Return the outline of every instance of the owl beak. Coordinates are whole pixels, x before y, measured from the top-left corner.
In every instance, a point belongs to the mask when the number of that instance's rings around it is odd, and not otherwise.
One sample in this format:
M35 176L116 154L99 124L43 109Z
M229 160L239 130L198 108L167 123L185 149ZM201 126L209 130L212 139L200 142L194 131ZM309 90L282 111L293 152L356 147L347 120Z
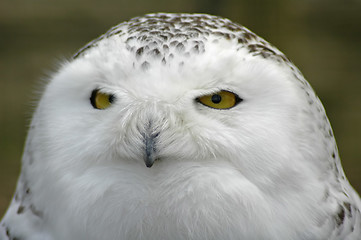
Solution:
M156 147L155 143L156 141L156 137L160 134L158 133L154 134L144 135L145 149L145 160L144 158L145 163L148 168L152 167L155 161L157 160L156 155Z

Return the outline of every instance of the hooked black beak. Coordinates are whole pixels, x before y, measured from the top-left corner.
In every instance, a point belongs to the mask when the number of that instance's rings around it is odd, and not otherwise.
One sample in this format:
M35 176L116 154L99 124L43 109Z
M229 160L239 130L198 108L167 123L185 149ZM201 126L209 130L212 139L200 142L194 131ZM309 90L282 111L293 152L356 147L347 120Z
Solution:
M145 134L144 138L145 148L145 160L144 158L145 163L148 168L152 167L154 163L157 159L156 152L156 139L159 134L160 133L156 133L154 134Z

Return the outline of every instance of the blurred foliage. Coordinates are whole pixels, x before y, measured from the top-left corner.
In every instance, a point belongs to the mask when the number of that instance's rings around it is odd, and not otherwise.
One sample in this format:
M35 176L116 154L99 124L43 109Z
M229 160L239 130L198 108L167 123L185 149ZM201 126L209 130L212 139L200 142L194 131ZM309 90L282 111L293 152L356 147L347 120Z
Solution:
M90 0L0 0L0 7L0 143L0 217L5 211L12 196L20 169L20 161L28 124L41 88L50 71L54 71L58 62L68 58L80 47L112 26L129 18L151 12L204 12L224 16L244 25L282 50L299 67L315 89L326 108L336 136L345 171L350 181L357 190L361 193L361 96L360 92L361 88L361 1L357 0L271 0L175 0L171 1L161 0L104 0L100 1Z

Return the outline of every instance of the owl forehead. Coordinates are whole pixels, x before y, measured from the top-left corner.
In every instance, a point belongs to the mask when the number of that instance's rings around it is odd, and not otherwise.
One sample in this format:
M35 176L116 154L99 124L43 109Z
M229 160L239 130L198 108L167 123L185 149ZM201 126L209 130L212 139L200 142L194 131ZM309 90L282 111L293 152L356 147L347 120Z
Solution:
M215 46L221 42L229 42L234 51L244 50L252 56L266 58L271 58L281 62L289 62L289 60L280 52L264 40L244 27L233 22L227 19L205 14L171 14L160 13L156 14L149 14L142 17L134 18L127 22L122 23L112 28L107 32L98 38L89 43L75 54L74 59L88 54L93 48L100 48L111 53L113 49L104 48L104 44L111 39L121 43L134 59L133 65L139 66L143 69L147 69L155 63L161 63L166 66L175 59L178 59L177 64L183 64L187 58L197 55L203 55L208 51L210 47Z

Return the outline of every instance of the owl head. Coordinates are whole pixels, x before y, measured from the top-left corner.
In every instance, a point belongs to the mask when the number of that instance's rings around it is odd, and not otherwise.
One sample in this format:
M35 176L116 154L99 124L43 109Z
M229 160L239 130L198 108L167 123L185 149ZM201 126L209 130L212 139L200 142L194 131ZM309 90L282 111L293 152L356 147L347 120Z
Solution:
M190 227L186 223L195 211L199 220L205 217L216 224L219 218L226 222L248 225L277 212L270 208L270 203L283 204L283 211L277 213L286 218L322 196L324 188L317 183L330 175L343 176L333 135L323 107L307 81L287 57L273 46L244 27L223 18L202 14L166 14L158 13L136 18L116 26L80 50L51 77L34 115L28 139L24 164L34 166L26 170L34 187L43 190L35 197L39 205L44 205L49 216L62 209L79 221L78 215L88 215L82 221L84 226L93 226L95 230L99 224L109 224L126 233L137 226L159 228L168 226L166 221L180 215L184 216L178 225ZM225 213L232 212L235 206L245 210L233 216ZM163 224L151 225L155 219L163 219ZM118 214L128 221L114 220ZM227 206L218 204L227 198ZM307 211L311 213L316 208L310 207ZM303 215L294 218L303 219Z

